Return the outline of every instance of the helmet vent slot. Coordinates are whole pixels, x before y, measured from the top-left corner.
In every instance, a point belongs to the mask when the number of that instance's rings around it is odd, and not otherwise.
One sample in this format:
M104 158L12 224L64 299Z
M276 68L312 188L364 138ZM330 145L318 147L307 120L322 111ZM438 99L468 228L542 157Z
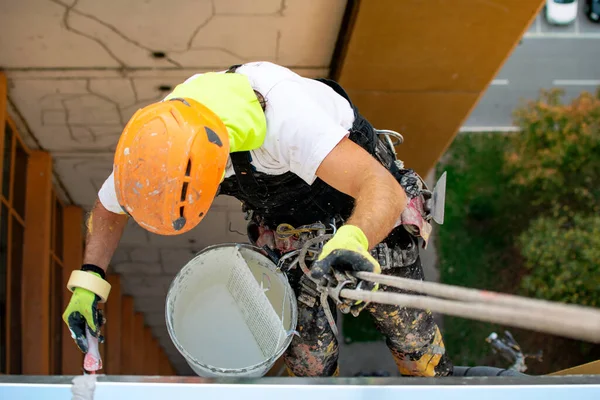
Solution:
M187 165L186 169L185 176L188 177L191 175L191 159L189 159Z
M181 125L179 118L179 116L172 110L171 109L170 113L174 120L177 121L178 124Z
M173 98L168 101L179 101L186 105L186 106L191 107L191 106L188 101L187 101L183 98Z
M181 217L185 216L184 215L184 208L186 207L182 206L181 206L179 210L180 216Z
M185 201L187 192L188 184L188 182L184 182L182 188L181 194L181 198L180 201L183 202Z
M215 132L211 129L207 127L205 127L205 131L207 135L207 138L210 143L213 143L222 148L223 144L216 132Z

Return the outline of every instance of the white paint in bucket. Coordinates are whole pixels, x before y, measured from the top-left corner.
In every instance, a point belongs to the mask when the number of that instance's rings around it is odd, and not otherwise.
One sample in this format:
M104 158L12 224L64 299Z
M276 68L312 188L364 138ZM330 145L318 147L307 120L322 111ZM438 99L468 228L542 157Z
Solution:
M169 290L166 310L167 328L175 346L198 375L207 377L236 376L260 377L265 374L291 343L291 337L284 332L294 331L296 326L296 299L285 275L276 271L276 266L255 247L248 245L225 244L210 247L202 251L181 270L175 278ZM263 294L259 283L268 290Z
M193 357L217 368L242 368L257 364L265 360L261 350L244 320L244 318L235 301L225 286L218 285L199 292L175 321L175 328L181 344Z

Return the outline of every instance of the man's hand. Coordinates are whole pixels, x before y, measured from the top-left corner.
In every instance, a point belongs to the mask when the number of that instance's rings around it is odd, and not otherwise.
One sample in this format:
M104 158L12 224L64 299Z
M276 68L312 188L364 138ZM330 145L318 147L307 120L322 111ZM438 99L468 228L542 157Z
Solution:
M318 259L314 264L311 270L311 274L313 278L319 279L330 272L332 268L344 271L362 271L380 273L381 269L379 264L371 255L368 251L368 242L366 237L360 228L350 225L343 225L337 232L324 246L322 251Z
M95 293L83 288L77 287L74 290L70 301L63 315L63 320L68 326L72 337L81 351L87 354L88 348L88 342L86 336L86 325L89 329L93 336L98 337L102 343L102 337L99 336L100 328L103 323L103 318L102 313L98 310L97 305L100 298ZM100 277L97 273L87 271L90 273Z
M336 233L333 238L326 243L318 259L313 265L311 269L311 276L316 279L320 279L327 274L332 274L332 270L336 270L341 272L352 271L361 271L377 273L381 273L381 269L379 264L371 255L368 251L368 241L365 235L360 228L352 225L343 225ZM344 302L345 307L349 307L354 309L353 314L357 315L366 305L360 301L354 302L349 300ZM370 290L377 290L379 285L368 282L363 282L363 289Z
M106 270L129 218L123 214L116 214L108 211L98 199L87 221L88 232L86 238L86 243L84 257L84 265L92 265L98 268L97 272L91 271L84 271L103 279L102 273ZM94 337L98 337L101 343L103 339L100 335L100 328L103 323L103 317L97 307L100 297L91 291L81 287L75 287L70 301L63 314L63 319L70 329L71 335L82 352L87 353L89 347L86 336L86 325Z

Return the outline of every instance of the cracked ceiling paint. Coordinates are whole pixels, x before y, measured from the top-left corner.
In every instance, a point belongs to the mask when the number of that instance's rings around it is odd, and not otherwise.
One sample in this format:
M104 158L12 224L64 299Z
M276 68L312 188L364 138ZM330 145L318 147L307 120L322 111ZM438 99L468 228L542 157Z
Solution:
M114 0L100 2L92 0L23 0L16 2L3 2L0 6L0 45L3 50L0 56L0 64L5 68L97 68L102 67L139 68L143 67L158 68L173 67L190 68L223 67L233 63L260 59L278 62L290 66L316 68L328 67L346 2L342 0L232 0L179 0L177 8L164 1L137 0L125 2ZM165 58L152 58L152 52L165 52Z
M35 142L26 138L33 134L43 148L52 153L57 174L75 203L87 209L93 205L97 192L112 169L112 154L123 126L136 110L165 96L169 89L196 73L224 69L231 65L246 61L265 60L288 66L304 76L314 77L327 75L346 0L180 0L173 2L158 0L20 0L0 2L0 67L6 71L13 114L27 141L33 148ZM245 224L237 200L220 196L203 222L193 231L177 237L163 237L152 235L135 225L128 226L113 264L136 265L135 273L122 273L124 287L135 299L137 311L143 311L155 335L181 373L190 372L168 338L160 305L164 300L165 285L192 255L210 244L226 242L245 242ZM150 263L147 271L138 266L146 262ZM16 109L26 122L20 124ZM157 255L149 262L148 254Z

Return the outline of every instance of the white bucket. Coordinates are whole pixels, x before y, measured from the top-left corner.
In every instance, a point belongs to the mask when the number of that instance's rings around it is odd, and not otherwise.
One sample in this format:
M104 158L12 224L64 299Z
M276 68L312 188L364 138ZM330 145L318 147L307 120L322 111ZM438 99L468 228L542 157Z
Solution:
M296 299L284 273L276 272L276 265L254 246L235 244L222 244L206 248L180 270L170 286L166 302L166 319L168 332L174 344L193 370L201 377L261 377L268 371L289 345L292 339L291 332L295 331L297 318Z

